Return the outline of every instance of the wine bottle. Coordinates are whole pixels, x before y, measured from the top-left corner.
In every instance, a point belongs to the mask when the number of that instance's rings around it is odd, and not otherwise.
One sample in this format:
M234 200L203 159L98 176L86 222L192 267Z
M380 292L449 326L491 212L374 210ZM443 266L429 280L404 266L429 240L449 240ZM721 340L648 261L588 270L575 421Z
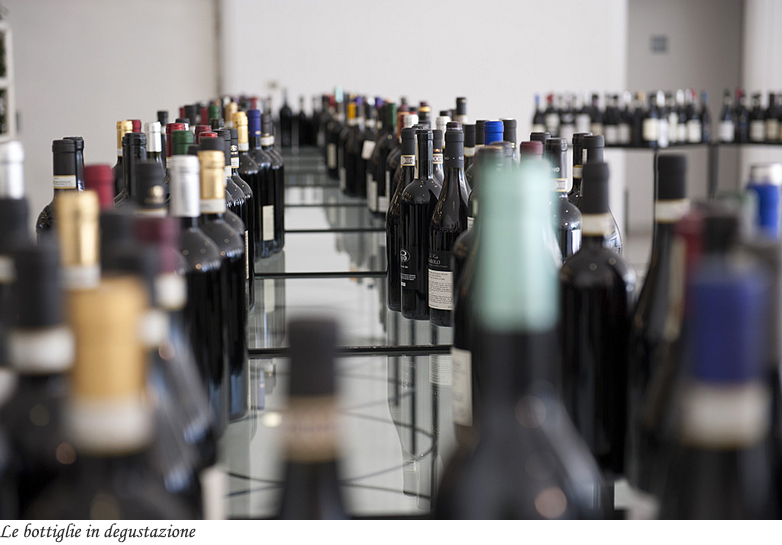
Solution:
M171 173L171 216L179 219L181 226L179 248L184 264L184 274L187 291L187 302L184 312L184 325L200 376L206 389L211 410L211 418L215 424L215 434L221 436L227 423L228 405L228 390L225 367L228 358L229 320L223 318L223 303L229 296L222 281L223 265L219 247L199 228L200 204L199 173L199 162L197 157L181 154L174 154L169 162Z
M466 172L473 163L475 157L476 143L476 124L464 124L463 127L465 139L464 144L464 168ZM468 185L467 190L472 190ZM465 182L466 184L466 177Z
M634 270L607 244L612 228L608 205L608 164L591 162L584 165L584 196L582 200L582 247L564 263L559 276L561 285L563 366L562 379L565 404L573 421L607 476L612 479L623 474L625 442L628 338L636 278Z
M560 260L564 261L579 250L581 243L581 213L578 208L568 200L567 149L567 144L564 139L556 138L546 140L544 157L549 162L554 185L554 195L549 203L552 216L552 224L560 252Z
M746 105L746 97L741 88L736 88L736 98L734 107L735 129L735 141L741 143L749 142L749 112Z
M545 131L550 133L553 136L558 135L560 120L559 115L554 104L554 94L550 94L546 96L547 105L544 114ZM490 144L491 142L487 140L486 144ZM587 107L586 102L584 107Z
M334 101L329 103L334 107L334 115L331 120L327 123L325 131L326 135L325 140L325 151L327 171L329 178L339 181L338 147L339 143L339 135L344 126L344 106L341 89L334 98Z
M517 133L516 129L517 123L515 119L511 118L502 118L503 128L503 141L511 143L512 149L512 153L514 161L518 162L519 158L517 143ZM566 127L565 130L569 130ZM572 137L572 130L571 135Z
M439 198L442 186L433 176L433 131L425 129L416 130L418 161L416 167L416 179L405 187L401 196L401 234L400 255L401 303L402 313L405 318L420 320L429 320L427 266L429 255L429 231L435 206Z
M761 95L757 93L752 96L752 109L749 115L749 142L764 142L766 134L765 123L765 113L761 104Z
M358 193L369 201L370 197L376 201L378 196L367 194L367 177L371 167L370 162L371 156L375 146L378 135L377 127L379 114L378 109L382 109L382 99L377 99L378 108L375 107L371 100L367 100L364 106L364 131L360 138L356 143L356 177L355 182Z
M687 127L688 119L687 106L690 98L689 91L678 89L676 92L676 110L679 116L676 124L677 132L676 142L680 144L686 144L688 141L688 131Z
M347 134L344 144L343 158L345 167L345 193L350 196L361 197L366 197L365 171L361 154L363 150L363 143L365 132L365 119L364 114L365 106L363 97L357 97L355 103L348 108L353 111L352 118L349 111L349 123L351 127Z
M622 103L624 107L621 111L619 124L618 127L618 144L622 146L629 146L632 142L632 129L633 114L630 109L632 100L632 94L628 91L624 91L622 94Z
M275 237L275 190L274 175L271 171L272 167L272 158L269 153L262 149L261 115L259 110L252 109L247 112L249 141L249 155L258 167L258 174L250 184L256 200L257 219L260 230L258 247L256 247L256 257L267 257L272 254Z
M260 173L259 166L250 155L249 149L248 121L245 112L236 112L233 117L233 123L237 132L238 172L240 178L244 180L250 188L252 196L253 209L251 213L253 217L252 225L253 257L257 256L261 248L262 240L260 208L258 204L257 188L259 187L259 178Z
M288 94L287 89L283 89L283 104L279 111L280 135L280 144L282 148L289 149L293 147L294 139L298 142L300 126L297 119L294 115L292 110L288 104Z
M662 497L660 519L758 519L779 517L779 485L768 441L771 412L769 386L766 382L766 332L770 286L767 271L754 260L731 249L724 236L725 228L737 232L735 215L706 218L706 252L690 283L690 299L693 305L691 319L691 353L678 397L677 442Z
M126 120L116 122L117 142L117 162L113 169L115 185L114 188L114 196L119 195L125 187L123 157L124 148L123 147L123 139L126 134L133 131L132 122Z
M403 189L415 181L416 163L416 129L409 127L401 130L402 142L400 159L401 179L399 186L395 192L391 201L386 218L387 284L388 302L388 308L394 311L401 311L401 266L402 234L401 215L402 197Z
M644 283L633 314L630 336L628 419L628 454L627 475L634 487L650 491L651 465L656 454L653 440L641 423L641 413L652 377L658 373L666 354L668 344L666 333L668 321L667 317L673 288L675 224L685 215L689 207L686 190L686 171L687 161L684 155L665 154L657 158L657 179L654 211L655 221L651 256Z
M55 226L55 202L64 192L83 190L83 178L81 188L77 181L76 142L70 139L54 140L52 144L53 160L53 177L54 195L52 201L43 208L36 221L36 233L39 239L47 233L53 230Z
M765 140L768 142L773 142L775 143L779 141L779 118L782 113L776 101L776 93L770 91L768 97L768 106L765 113Z
M453 246L458 236L467 229L467 201L469 197L464 178L464 134L460 122L448 122L445 137L446 144L444 158L446 170L439 197L435 206L429 230L428 287L428 299L430 320L432 324L439 326L452 326L454 276L452 258Z
M24 153L24 149L20 141L13 140L0 144L0 198L20 199L24 198L24 177L23 173Z
M356 101L359 98L352 95L346 106L346 120L345 124L340 130L336 140L337 144L336 152L338 177L340 188L343 192L347 192L347 164L345 155L347 140L350 134L356 130L358 122L356 115L357 111L357 106Z
M284 482L279 514L280 519L343 519L347 518L339 486L338 446L335 358L337 335L337 328L335 322L324 319L302 318L288 323L291 351L289 398L283 424L285 461Z
M442 185L445 174L443 162L443 144L444 132L436 128L433 132L433 178Z
M734 110L731 105L731 96L730 91L726 89L723 95L722 110L720 115L719 138L719 142L733 142L735 138L734 127Z
M405 112L398 112L398 129L399 139L389 153L384 166L384 176L387 194L392 196L390 198L392 201L396 196L397 191L399 191L399 197L401 200L401 192L406 186L399 187L398 179L401 180L401 168L400 164L401 158L401 141L402 143L401 131L405 128L414 127L418 122L418 115ZM417 146L415 152L417 154Z
M593 134L586 131L586 133L575 133L572 138L573 152L573 175L573 184L570 192L568 192L568 199L577 206L581 199L582 173L584 158L583 137Z
M475 445L480 415L476 413L483 407L481 392L483 381L479 364L477 340L475 336L476 328L474 320L477 310L474 294L474 284L478 236L478 209L477 190L470 194L470 212L473 216L468 218L468 230L462 233L455 241L453 251L453 273L454 277L453 300L454 307L453 312L454 332L451 353L453 365L453 417L457 439L461 446ZM479 151L476 158L477 171L476 175L485 179L490 179L492 174L503 169L505 160L502 149L495 146L484 146Z
M30 242L17 239L19 245L13 255L15 281L11 300L3 303L12 307L15 320L9 325L8 338L9 363L16 375L16 389L0 410L0 426L13 453L13 475L17 493L14 503L19 512L26 510L35 499L56 477L64 465L60 455L65 450L74 451L70 445L62 446L65 440L61 420L61 409L67 389L67 375L73 365L74 343L71 331L65 323L65 303L61 285L58 246L53 238L46 237L36 246Z
M747 190L752 192L756 195L758 204L756 220L756 228L760 234L772 240L779 240L780 234L780 192L782 185L782 164L776 163L751 165Z
M298 138L292 141L292 148L298 149L304 147L314 146L315 145L312 139L313 131L312 120L315 116L317 114L315 101L313 101L313 117L311 118L307 116L305 108L305 98L302 94L299 98L299 112L295 117L295 122L298 126Z
M605 141L607 147L619 145L619 131L620 115L618 107L618 95L610 95L606 94L606 107L604 119ZM575 148L574 149L574 162L575 160ZM572 143L575 145L575 139ZM575 176L574 183L575 185Z
M559 113L560 117L560 136L570 142L575 131L575 112L573 106L573 95L569 94L564 95Z
M656 95L652 95L649 100L649 109L644 114L642 129L642 146L647 147L654 148L658 146L659 132L659 114L657 106L657 100Z
M582 138L583 158L584 164L591 162L603 162L604 142L604 137L600 135L587 135ZM623 250L623 242L618 225L612 213L609 211L612 221L612 232L609 238L609 247L613 249L618 253L621 254ZM580 208L580 202L578 199L575 204Z
M198 123L198 106L194 104L184 105L184 118L188 119L189 126L189 130L193 131Z
M531 124L532 128L532 132L545 132L545 119L543 111L541 107L539 94L535 94L535 110Z
M701 108L699 113L701 124L701 135L699 142L710 143L712 138L712 130L711 117L708 105L708 93L705 91L701 91Z
M129 132L123 138L123 171L124 186L121 192L115 197L114 202L116 207L123 207L127 206L132 207L136 192L135 188L137 163L147 158L146 149L146 135L141 132Z
M456 104L454 120L460 122L463 126L468 123L467 108L467 101L466 97L456 97Z
M657 147L660 149L666 149L671 143L671 132L669 124L670 117L667 108L665 92L658 90L656 94L656 98L658 118L658 134Z
M149 465L148 450L155 439L153 417L146 402L145 373L146 362L137 338L137 327L147 298L144 288L133 278L124 277L103 281L98 288L81 292L69 301L69 320L76 337L76 357L71 380L71 389L64 416L70 449L60 454L70 467L24 513L25 518L62 519L114 518L118 519L191 518L196 514L165 488L159 474Z
M200 225L203 232L215 242L223 259L221 283L224 289L222 316L227 325L228 362L225 368L227 372L230 404L229 409L229 416L232 421L242 418L247 413L248 371L248 359L246 330L247 324L247 304L246 297L247 267L243 241L240 233L234 230L225 220L226 213L224 191L224 152L214 143L215 139L204 139L198 154L200 165L201 209Z
M369 210L381 217L385 216L389 208L389 203L393 195L393 190L390 186L390 177L387 185L385 167L389 156L401 137L401 125L397 120L397 105L392 102L385 105L385 115L382 134L380 134L371 156L367 169L367 178L369 182L368 191L373 187L368 195L376 195L376 202L368 198Z
M436 498L435 515L439 518L491 519L496 518L532 519L592 518L598 516L594 492L600 485L599 470L569 419L557 396L551 375L552 364L557 359L555 338L557 318L556 271L552 263L544 257L547 251L539 233L548 227L546 169L541 165L528 162L521 165L521 176L514 169L481 183L483 204L479 237L480 253L476 275L477 299L482 305L475 310L481 346L481 361L488 380L479 442L473 450L464 446L448 465ZM541 459L547 460L544 471L537 469Z
M275 149L274 127L270 113L264 113L261 117L261 149L267 153L270 158L270 173L274 186L274 236L272 240L272 251L276 253L280 251L284 246L285 222L284 224L285 212L285 179L284 162L282 156L279 151Z

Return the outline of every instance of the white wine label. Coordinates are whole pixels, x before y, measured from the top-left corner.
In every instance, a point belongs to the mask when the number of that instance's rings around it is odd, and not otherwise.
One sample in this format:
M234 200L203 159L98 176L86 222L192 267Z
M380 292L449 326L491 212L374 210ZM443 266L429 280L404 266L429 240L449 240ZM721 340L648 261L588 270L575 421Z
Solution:
M766 141L778 141L779 137L779 123L777 119L766 119Z
M403 166L415 166L415 155L402 155L400 159L400 165Z
M245 151L243 152L249 151L249 143L245 142L246 143L240 143L242 142L238 143L238 150L241 152Z
M732 121L721 121L719 127L719 137L721 142L734 142L735 132L734 125Z
M468 216L467 220L468 230L470 230L473 228L474 222L474 217L470 216Z
M313 463L330 461L336 459L339 432L338 427L338 414L335 400L333 396L302 396L300 397L291 397L283 422L283 433L286 456L288 460L299 463Z
M615 125L605 126L605 145L615 145L619 143L619 131L618 126Z
M590 131L595 135L604 135L604 128L603 124L599 123L591 123Z
M574 179L578 179L582 178L583 166L581 165L573 165L572 172L573 170L573 177Z
M90 289L97 287L100 282L100 265L78 265L76 266L65 266L62 270L62 276L63 286L67 289L73 290Z
M346 188L346 168L342 166L339 170L339 179L340 189L344 191Z
M739 449L759 444L769 434L771 395L766 385L759 382L751 382L738 386L714 386L701 383L692 385L687 389L686 396L681 398L681 440L684 444L714 448Z
M225 199L200 199L200 210L202 214L209 214L224 213L226 210L226 204Z
M455 423L465 426L473 426L472 392L471 351L463 350L452 346L451 353L453 378L452 379L453 388L452 401L453 418Z
M690 143L700 143L702 139L701 124L700 120L688 120L687 125L687 141Z
M451 252L445 251L430 251L428 262L428 304L430 308L449 311L453 310L453 271L449 270L451 266Z
M262 241L269 241L274 239L274 205L267 205L262 207Z
M262 147L266 147L271 146L274 144L274 137L272 136L264 136L260 138L260 143Z
M610 234L613 228L613 222L610 214L583 214L582 219L582 236L602 236Z
M558 192L567 192L568 190L568 180L566 179L558 178L554 180L554 190Z
M15 281L15 269L13 259L7 256L0 256L0 284L9 284Z
M680 220L688 211L690 207L690 201L687 199L679 199L677 200L659 200L655 202L655 221L659 223L674 223Z
M464 150L464 157L473 157L475 154L475 148L473 147L465 147Z
M453 379L452 359L450 354L432 354L429 358L429 375L430 383L433 384L443 386L451 386Z
M123 149L121 148L117 148L117 155L118 157L122 157L123 155Z
M375 148L376 143L372 140L365 140L362 149L361 158L365 160L369 160Z
M55 189L74 189L77 187L76 176L75 174L73 175L57 175L53 176L53 185Z
M685 142L687 139L687 129L685 123L680 123L675 127L677 127L676 134L676 142Z
M238 169L240 165L240 161L238 156L234 157L231 157L231 168L234 169Z
M276 304L275 281L274 279L263 279L263 290L264 312L269 313L275 310Z
M155 279L155 288L161 308L172 311L180 310L185 307L187 300L187 286L185 278L181 275L174 272L158 274Z
M668 147L669 143L669 138L670 134L668 121L664 117L659 122L658 129L659 127L658 140L658 146L662 148Z
M443 164L443 154L441 153L435 153L437 154L433 154L433 164Z
M327 146L327 168L332 169L336 169L337 165L336 144L330 143Z
M370 211L375 211L377 208L377 185L373 179L369 179L367 183L367 198L368 206Z
M8 352L10 363L15 370L22 371L26 373L52 373L68 371L72 365L75 354L75 340L69 328L64 326L30 330L20 329L11 329L8 333Z
M750 122L750 128L749 132L750 140L754 142L762 142L765 137L765 125L764 121L760 120Z
M642 132L643 140L647 142L658 141L659 125L659 120L654 118L647 118L643 120L642 128Z
M621 123L618 127L618 140L620 145L629 144L631 139L631 133L629 124L625 123Z
M205 520L224 520L227 518L226 511L226 505L228 492L227 479L225 471L217 465L215 465L204 469L200 472L199 477L201 487L203 511L203 516Z
M388 207L388 197L386 196L378 196L377 205L377 210L378 212L387 213Z
M591 118L589 114L578 114L576 117L576 132L590 132Z

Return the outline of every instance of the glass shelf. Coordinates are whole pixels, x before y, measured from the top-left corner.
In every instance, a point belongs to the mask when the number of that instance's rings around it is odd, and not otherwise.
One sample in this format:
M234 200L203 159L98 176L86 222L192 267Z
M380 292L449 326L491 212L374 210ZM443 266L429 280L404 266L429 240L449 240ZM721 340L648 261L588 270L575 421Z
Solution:
M285 214L285 233L297 231L365 231L369 230L376 231L385 231L385 220L373 217L365 206L332 206L328 207L286 207Z
M267 258L256 259L255 270L256 277L276 277L284 274L293 275L303 273L355 273L360 271L377 273L377 275L386 275L386 237L384 231L370 231L366 232L356 231L337 232L331 231L318 231L305 233L286 233L284 250Z
M349 515L360 517L397 516L408 517L428 515L433 490L456 443L451 416L452 385L437 383L438 377L449 376L450 356L435 355L409 356L340 357L337 362L341 435L340 485ZM282 484L281 419L287 387L287 360L283 358L266 358L253 361L250 368L252 384L257 394L256 407L246 419L230 424L224 438L226 463L229 474L229 512L232 518L269 518L274 516L278 508Z

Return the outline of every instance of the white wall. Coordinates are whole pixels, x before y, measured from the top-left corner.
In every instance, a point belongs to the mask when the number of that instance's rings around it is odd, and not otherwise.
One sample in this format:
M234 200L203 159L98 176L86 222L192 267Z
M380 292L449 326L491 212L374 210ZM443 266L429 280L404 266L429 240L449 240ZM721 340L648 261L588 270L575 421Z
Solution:
M744 0L744 17L742 83L745 89L752 93L756 91L762 92L765 105L769 91L782 91L782 0ZM782 162L782 147L743 148L741 160L741 180L746 181L751 163L773 161Z
M726 88L733 90L740 84L741 64L742 0L628 0L628 54L627 85L629 89L646 91L691 88L708 91L714 131L718 128L717 119L721 109L722 92ZM651 231L653 219L653 161L651 152L632 151L627 154L627 173L629 197L629 220L631 231ZM707 188L707 149L703 147L690 150L674 150L688 155L688 191L691 197L705 198ZM737 187L738 167L738 149L725 147L720 149L719 190ZM650 40L652 35L664 35L668 37L668 53L651 53Z
M144 121L156 121L156 110L168 109L173 119L179 105L214 96L217 90L214 4L212 0L3 0L13 32L17 99L17 107L21 115L21 137L26 153L26 184L33 220L51 197L52 158L50 141L67 136L79 135L85 138L85 159L87 163L105 162L113 165L116 161L116 120L138 118Z
M519 140L527 140L534 106L533 96L535 92L622 89L625 85L626 57L626 0L560 0L552 3L535 0L506 0L480 3L464 0L365 2L357 0L289 0L282 2L247 0L222 0L222 92L248 92L268 94L272 81L288 88L297 105L299 95L320 94L339 84L348 90L396 99L403 94L413 103L427 99L435 112L454 106L456 96L467 96L470 119L514 117L519 121ZM616 174L612 207L621 223L623 156L610 157ZM277 107L279 94L274 90Z

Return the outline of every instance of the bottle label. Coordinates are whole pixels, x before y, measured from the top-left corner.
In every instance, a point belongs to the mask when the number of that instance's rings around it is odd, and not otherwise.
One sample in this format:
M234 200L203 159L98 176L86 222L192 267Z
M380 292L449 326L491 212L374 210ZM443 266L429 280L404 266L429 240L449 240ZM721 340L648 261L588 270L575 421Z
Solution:
M750 140L757 142L763 142L765 135L765 126L764 121L757 120L750 122Z
M418 286L418 280L416 272L418 269L418 258L416 254L409 252L406 248L401 248L399 257L400 261L400 284L403 289L413 290L417 290Z
M605 145L615 145L619 143L619 130L618 126L614 125L610 125L605 127Z
M226 513L226 499L228 492L227 477L223 469L216 465L201 470L199 477L202 495L203 515L205 520L224 520L227 518Z
M468 231L472 229L474 224L474 217L470 216L468 216L467 221L467 226Z
M388 197L386 196L379 196L377 202L377 210L378 212L387 213L388 207Z
M688 120L687 125L687 139L689 143L700 143L702 138L701 123L699 120Z
M275 281L272 279L264 279L263 284L263 293L264 309L264 313L270 313L275 310L276 304Z
M631 133L629 124L625 123L621 123L618 127L618 138L619 144L626 145L624 144L629 144L631 139L630 136Z
M377 211L377 185L371 177L367 174L367 197L368 207L370 211Z
M240 142L239 144L238 142L238 150L241 152L245 152L249 151L249 143L245 142L244 143Z
M434 385L445 386L451 386L453 378L452 362L452 358L450 354L431 354L429 358L429 375L430 383Z
M687 139L687 129L685 123L678 123L676 133L676 142L685 142Z
M0 284L9 284L15 281L15 270L14 263L13 259L7 256L0 255Z
M777 141L779 138L779 123L777 119L766 119L766 141Z
M433 164L443 164L443 154L441 153L437 153L433 154Z
M475 154L475 148L473 147L465 147L464 150L464 157L473 157Z
M226 204L225 199L200 199L200 210L202 214L209 214L224 213L226 210Z
M262 147L268 147L273 146L274 142L274 136L262 136L260 140L260 143Z
M75 174L73 175L57 175L53 176L53 187L56 189L74 189L77 187L76 176Z
M333 169L337 168L336 144L330 143L327 146L327 169Z
M573 178L576 179L580 179L582 178L583 166L581 165L573 165L572 171L573 173Z
M450 269L451 263L451 252L445 251L430 251L428 262L428 304L430 308L435 309L449 311L453 310L453 273Z
M453 346L451 350L452 368L453 375L452 380L453 387L452 398L452 405L454 423L465 426L473 426L472 391L471 351L460 349Z
M647 118L643 120L642 130L643 140L647 142L658 141L659 125L659 120L654 118Z
M590 115L586 113L576 115L576 132L590 132L591 119ZM541 130L537 132L542 132Z
M267 205L262 207L262 241L270 241L274 239L274 205Z
M552 135L556 133L559 125L559 115L555 113L553 114L546 114L544 120L547 131L552 134ZM487 145L492 143L486 142Z
M283 426L283 433L286 456L288 460L298 463L314 463L330 461L336 459L338 440L338 413L334 396L325 396L292 396L285 414Z
M673 223L677 222L688 212L690 205L689 199L677 199L675 200L657 200L655 203L655 222L660 223Z
M234 169L238 169L240 165L240 161L238 156L232 156L231 159L231 168Z
M415 165L415 155L402 155L400 159L400 162L401 166L409 166L414 167Z
M591 123L590 131L595 135L604 135L604 128L603 124L599 123Z
M733 121L721 121L719 128L719 135L720 141L725 142L733 142L735 134Z
M249 250L249 244L248 231L245 229L244 234L245 259L246 280L250 281L250 266L249 261L250 257Z
M582 236L604 236L610 234L613 228L613 221L610 214L583 214L582 219Z
M567 192L568 190L568 180L566 179L558 178L554 180L554 190L558 192Z
M375 148L376 143L372 140L365 140L362 147L361 158L365 160L369 160Z
M339 179L340 189L344 191L346 188L346 169L345 167L341 167L340 169L339 167Z

